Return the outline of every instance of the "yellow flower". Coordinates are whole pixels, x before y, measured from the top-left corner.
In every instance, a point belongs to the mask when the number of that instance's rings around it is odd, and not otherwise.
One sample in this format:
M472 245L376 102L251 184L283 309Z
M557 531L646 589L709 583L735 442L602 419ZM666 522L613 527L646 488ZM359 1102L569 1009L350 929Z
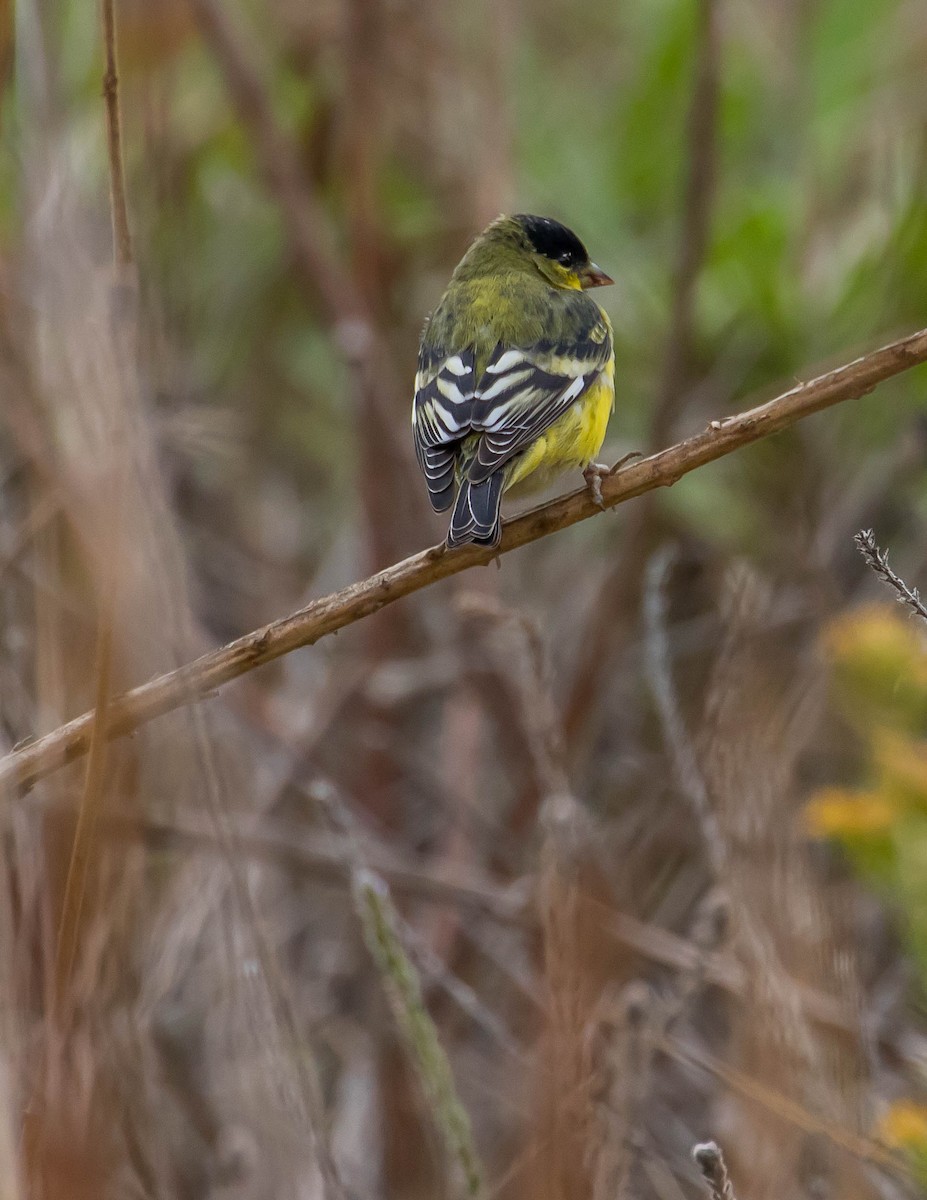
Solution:
M880 793L863 791L857 792L834 788L828 788L819 790L806 805L803 816L806 832L815 837L866 835L882 833L889 829L897 814L895 806Z
M921 681L927 681L927 670L925 666L925 642L914 623L896 607L878 603L867 605L841 615L830 622L824 634L824 647L836 661L865 665L868 661L896 664L915 675Z
M927 641L916 623L903 613L897 605L870 605L839 616L829 623L822 635L822 653L833 663L836 692L845 714L856 727L867 734L874 723L921 733L927 726Z
M879 1122L877 1133L879 1138L886 1144L895 1148L915 1149L927 1147L927 1106L908 1100L900 1100L891 1105Z
M904 792L907 799L916 803L927 804L927 743L886 729L873 730L873 746L876 760L881 768L886 785Z

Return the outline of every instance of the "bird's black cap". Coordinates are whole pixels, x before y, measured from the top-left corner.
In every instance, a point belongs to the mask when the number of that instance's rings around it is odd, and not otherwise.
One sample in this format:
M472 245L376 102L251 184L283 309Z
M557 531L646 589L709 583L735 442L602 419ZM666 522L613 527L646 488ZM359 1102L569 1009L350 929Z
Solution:
M588 254L584 245L574 232L554 219L526 214L515 214L513 219L521 226L534 250L548 258L569 266L578 266L588 262Z

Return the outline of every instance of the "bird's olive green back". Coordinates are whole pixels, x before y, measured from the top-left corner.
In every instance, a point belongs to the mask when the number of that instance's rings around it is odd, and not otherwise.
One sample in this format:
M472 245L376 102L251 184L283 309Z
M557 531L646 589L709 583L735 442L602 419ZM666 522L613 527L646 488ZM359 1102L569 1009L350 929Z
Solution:
M531 263L499 270L493 263L492 247L488 247L491 260L484 269L485 273L469 272L462 278L455 276L429 321L423 335L422 350L429 358L439 358L471 347L475 349L476 377L480 378L497 344L527 349L545 345L549 347L573 347L588 340L593 330L603 324L603 312L591 297L580 291L553 288Z

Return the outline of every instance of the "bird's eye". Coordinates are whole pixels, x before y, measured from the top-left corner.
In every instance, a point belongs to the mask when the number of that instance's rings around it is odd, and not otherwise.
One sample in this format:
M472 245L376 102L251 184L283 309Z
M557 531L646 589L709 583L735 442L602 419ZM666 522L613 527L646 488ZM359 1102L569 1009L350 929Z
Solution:
M564 266L570 266L572 261L572 256L570 252L564 252L557 257L557 261Z

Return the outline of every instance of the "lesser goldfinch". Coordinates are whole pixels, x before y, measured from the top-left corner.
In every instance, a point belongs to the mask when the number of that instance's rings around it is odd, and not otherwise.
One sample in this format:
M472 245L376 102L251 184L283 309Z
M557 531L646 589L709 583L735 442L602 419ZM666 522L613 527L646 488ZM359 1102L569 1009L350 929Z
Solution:
M579 237L559 222L546 217L519 214L497 218L473 242L455 270L447 290L427 322L421 339L412 415L416 452L435 512L454 507L446 542L450 548L469 542L497 545L501 536L502 493L527 481L540 487L565 469L581 467L601 503L596 459L614 403L614 356L612 330L608 316L584 289L611 284L613 280L591 261Z

